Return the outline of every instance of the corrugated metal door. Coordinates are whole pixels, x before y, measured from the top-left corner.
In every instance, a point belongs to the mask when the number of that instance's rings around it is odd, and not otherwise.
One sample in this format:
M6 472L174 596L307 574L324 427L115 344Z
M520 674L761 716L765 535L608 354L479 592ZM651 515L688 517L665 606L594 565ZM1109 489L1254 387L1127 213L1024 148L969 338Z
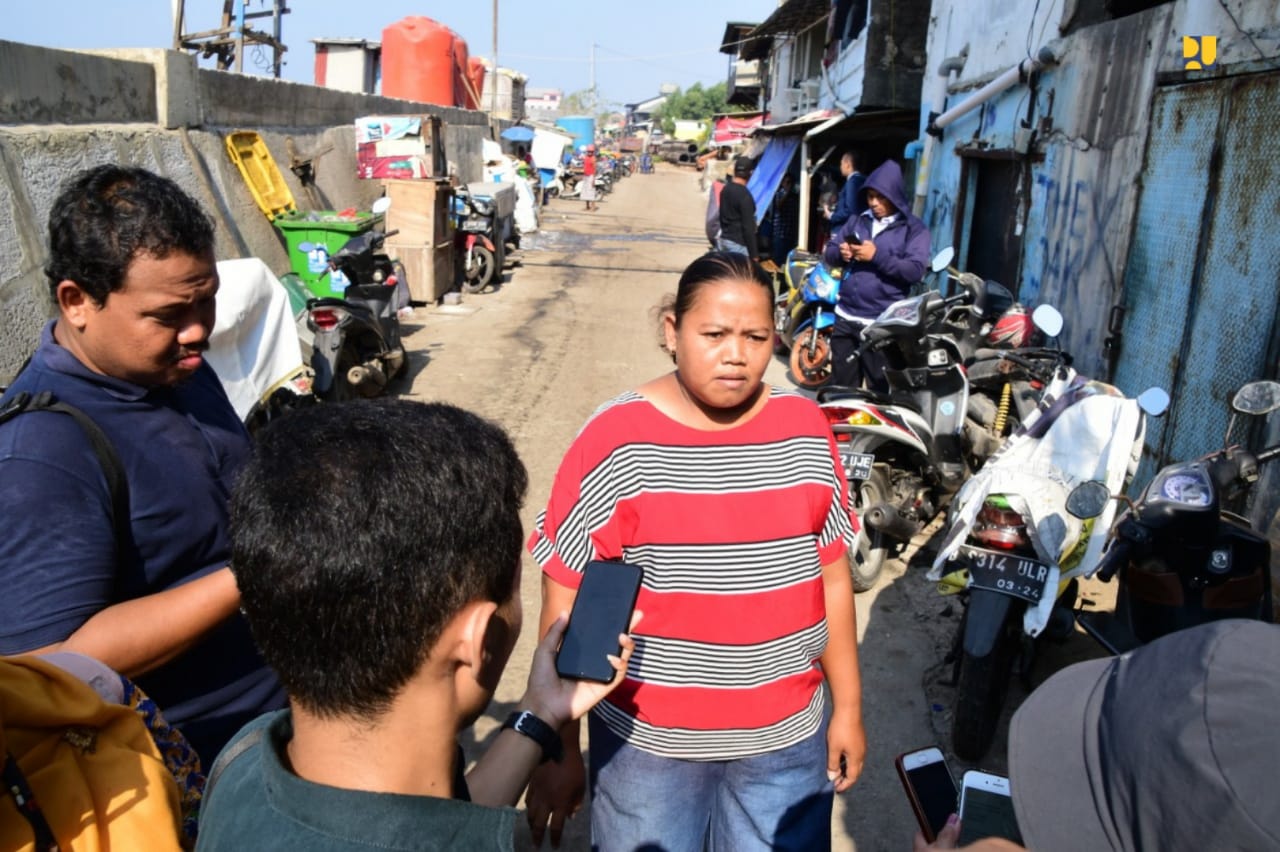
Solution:
M1229 416L1229 397L1248 380L1276 375L1267 358L1276 331L1277 281L1280 273L1280 175L1274 162L1275 104L1280 101L1280 75L1268 73L1161 89L1156 95L1135 233L1126 271L1124 340L1114 382L1129 394L1157 384L1169 390L1174 402L1165 418L1149 423L1142 484L1157 466L1220 448Z

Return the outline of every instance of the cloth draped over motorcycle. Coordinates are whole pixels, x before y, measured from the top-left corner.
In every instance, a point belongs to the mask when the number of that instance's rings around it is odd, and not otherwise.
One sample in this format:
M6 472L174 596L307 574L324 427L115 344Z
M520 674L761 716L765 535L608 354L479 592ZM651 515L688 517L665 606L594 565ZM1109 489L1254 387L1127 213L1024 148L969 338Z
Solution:
M1100 516L1085 523L1065 512L1066 497L1074 487L1089 479L1104 483L1113 495L1122 492L1126 479L1136 470L1143 444L1144 422L1139 404L1110 385L1080 377L1066 368L1049 384L1038 407L1009 440L956 494L950 530L927 576L932 581L942 580L951 559L965 542L988 495L1000 494L1027 522L1027 533L1039 557L1051 569L1045 588L1056 589L1061 581L1092 573L1099 562L1118 504L1110 500ZM1024 616L1024 631L1033 638L1045 629L1055 602L1054 594L1045 594L1037 606L1028 608Z

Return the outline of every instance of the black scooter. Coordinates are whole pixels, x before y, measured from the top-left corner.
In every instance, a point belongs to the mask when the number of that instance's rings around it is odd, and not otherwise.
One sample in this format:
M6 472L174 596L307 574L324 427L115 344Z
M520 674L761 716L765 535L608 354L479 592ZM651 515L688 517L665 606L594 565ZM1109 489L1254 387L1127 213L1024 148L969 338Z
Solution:
M311 364L315 374L313 390L323 400L335 400L376 396L384 390L388 381L402 375L407 365L407 356L400 340L398 310L408 304L408 292L403 267L392 260L383 249L384 241L397 231L384 232L375 228L351 238L329 260L329 275L334 283L345 281L344 296L310 299L307 303L307 326L315 334ZM373 204L374 213L383 213L391 204L384 197ZM305 244L299 247L304 251L310 250Z
M1097 569L1100 580L1120 576L1115 612L1076 609L1076 619L1083 629L1115 655L1176 631L1227 617L1273 621L1272 583L1269 539L1233 510L1240 509L1258 478L1261 465L1280 455L1280 444L1256 453L1230 443L1234 412L1221 450L1192 461L1167 466L1158 472L1135 503L1121 496L1129 505L1112 530L1113 538ZM1280 409L1280 383L1260 380L1241 387L1231 402L1235 413L1261 415ZM1112 497L1100 483L1083 483L1072 492L1066 509L1079 518L1095 517Z

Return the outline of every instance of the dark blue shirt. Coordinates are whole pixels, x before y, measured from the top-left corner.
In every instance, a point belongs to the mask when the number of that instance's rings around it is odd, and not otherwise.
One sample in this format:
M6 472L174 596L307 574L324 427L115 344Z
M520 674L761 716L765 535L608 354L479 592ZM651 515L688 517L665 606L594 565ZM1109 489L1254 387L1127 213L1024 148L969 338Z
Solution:
M848 176L840 192L837 204L830 218L831 227L833 232L844 224L852 217L860 214L867 209L867 203L861 191L865 183L865 177L859 172L855 171Z
M249 456L250 440L208 364L180 386L149 389L93 372L53 340L52 321L43 331L39 348L3 399L22 391L46 391L87 413L109 438L125 470L130 499L129 538L117 552L109 493L100 463L80 425L68 415L52 412L26 412L0 427L0 518L5 519L0 554L0 654L12 654L63 641L95 613L111 605L165 590L222 568L230 562L229 498L234 476ZM256 651L246 623L238 613L178 658L136 680L208 762L239 727L259 713L284 706L283 691Z

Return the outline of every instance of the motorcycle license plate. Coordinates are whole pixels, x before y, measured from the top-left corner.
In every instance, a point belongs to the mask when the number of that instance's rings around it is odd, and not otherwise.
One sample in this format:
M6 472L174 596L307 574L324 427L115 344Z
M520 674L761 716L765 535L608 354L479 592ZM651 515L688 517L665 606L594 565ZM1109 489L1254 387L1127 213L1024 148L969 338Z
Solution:
M842 460L844 465L846 476L849 481L860 480L866 480L870 478L875 460L874 455L862 453L849 452L842 454Z
M1049 574L1049 566L1029 558L970 546L962 544L957 553L957 560L969 569L972 588L986 589L1019 598L1036 605L1041 600Z

